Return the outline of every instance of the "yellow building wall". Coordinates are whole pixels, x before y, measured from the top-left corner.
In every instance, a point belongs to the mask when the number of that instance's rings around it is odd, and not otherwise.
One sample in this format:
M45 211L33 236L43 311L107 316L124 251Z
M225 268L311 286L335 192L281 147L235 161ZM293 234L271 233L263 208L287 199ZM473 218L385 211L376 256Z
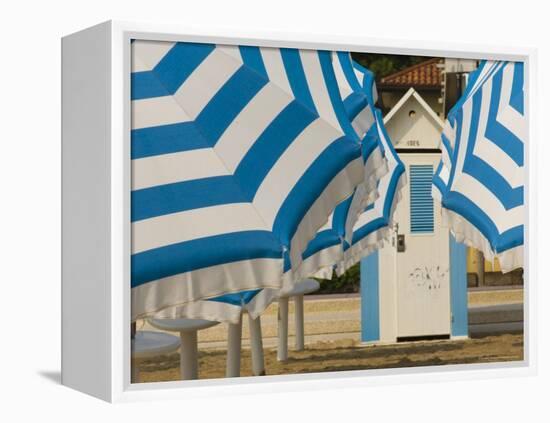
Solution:
M467 247L467 273L477 273L477 250L471 247ZM492 271L501 272L500 264L496 258L494 264L489 261L485 260L485 272L494 272Z

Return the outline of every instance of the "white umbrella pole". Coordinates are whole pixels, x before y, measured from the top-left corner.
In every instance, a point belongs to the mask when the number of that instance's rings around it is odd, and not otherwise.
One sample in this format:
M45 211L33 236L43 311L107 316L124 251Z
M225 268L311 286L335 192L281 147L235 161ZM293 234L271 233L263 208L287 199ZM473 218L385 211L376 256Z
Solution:
M294 310L295 318L295 351L303 351L304 349L304 299L303 295L298 295L294 297L295 307L295 312Z
M231 323L228 324L228 343L227 352L226 373L226 377L240 377L240 358L241 350L242 328L242 313L239 318L239 322L235 324Z
M251 349L252 367L252 371L254 376L260 376L265 375L265 368L263 348L262 339L261 326L261 322L259 315L255 320L249 315L249 321L250 341Z
M180 350L180 374L182 380L193 380L198 378L198 362L197 339L197 331L192 330L188 331L181 331L180 334L181 343Z
M278 340L277 359L280 361L286 361L288 358L288 297L283 298L279 298L278 303Z

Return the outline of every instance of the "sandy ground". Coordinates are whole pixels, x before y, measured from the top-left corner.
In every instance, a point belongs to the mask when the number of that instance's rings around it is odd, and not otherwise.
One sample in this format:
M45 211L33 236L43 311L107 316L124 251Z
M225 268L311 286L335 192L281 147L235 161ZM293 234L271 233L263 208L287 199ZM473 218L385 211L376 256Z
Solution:
M333 371L424 366L455 364L484 363L510 361L518 361L523 359L523 334L506 334L497 336L489 336L484 338L455 341L433 341L381 346L362 346L357 341L347 340L314 343L301 352L290 352L289 361L282 363L277 361L275 348L264 349L267 375L327 372ZM138 362L142 382L179 380L179 354L172 354ZM200 370L199 379L224 377L225 363L225 352L220 350L200 351L199 360ZM241 376L251 376L251 366L250 351L246 349L242 351L241 366Z
M289 361L282 363L277 361L275 348L277 337L277 304L272 304L262 315L262 326L266 371L268 375L323 372L345 370L388 368L438 365L517 361L523 359L523 334L509 334L490 336L478 339L405 343L396 345L364 346L360 344L360 299L356 296L337 297L331 296L311 296L304 302L305 318L306 350L301 352L291 351L294 342L293 303L289 306ZM224 323L199 332L199 378L203 379L224 377L225 369L227 328ZM179 380L179 353L136 362L140 369L142 382ZM495 291L469 291L468 299L470 309L482 306L523 303L523 289L507 289ZM241 367L241 376L251 376L251 365L247 319L243 319L243 345ZM138 322L138 329L155 330L147 322Z

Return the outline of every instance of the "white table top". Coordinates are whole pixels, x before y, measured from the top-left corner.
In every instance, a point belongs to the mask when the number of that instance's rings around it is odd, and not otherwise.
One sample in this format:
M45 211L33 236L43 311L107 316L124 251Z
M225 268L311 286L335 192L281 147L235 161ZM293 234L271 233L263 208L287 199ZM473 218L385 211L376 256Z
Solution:
M279 296L281 298L285 298L300 295L302 295L317 291L320 287L320 283L313 279L305 279L295 284L292 290L284 293Z
M149 358L158 355L171 353L177 350L180 345L180 341L179 337L161 332L147 331L137 331L134 338L132 341L132 355L136 358Z
M195 331L205 329L214 326L220 322L200 319L189 319L183 318L181 319L150 319L149 322L151 325L159 329L169 331L182 332Z

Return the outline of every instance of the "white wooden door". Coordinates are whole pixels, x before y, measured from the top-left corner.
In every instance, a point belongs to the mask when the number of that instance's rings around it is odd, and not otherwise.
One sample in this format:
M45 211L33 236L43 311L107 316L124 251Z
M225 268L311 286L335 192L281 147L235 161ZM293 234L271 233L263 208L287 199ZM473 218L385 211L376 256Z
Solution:
M440 159L440 154L412 153L400 154L407 170L408 183L403 189L403 196L396 210L398 225L397 234L404 238L404 251L398 251L396 255L397 303L397 337L417 337L450 334L450 285L449 262L449 231L441 226L441 217L440 208L431 196L431 181L433 173Z

